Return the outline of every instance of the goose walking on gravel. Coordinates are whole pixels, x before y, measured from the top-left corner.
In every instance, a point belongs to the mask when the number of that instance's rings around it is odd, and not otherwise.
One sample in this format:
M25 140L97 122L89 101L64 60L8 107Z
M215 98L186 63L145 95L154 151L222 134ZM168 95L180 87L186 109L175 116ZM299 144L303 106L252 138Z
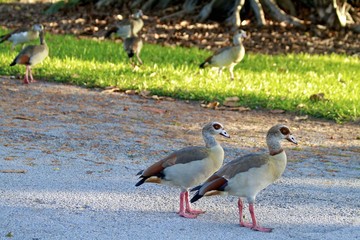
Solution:
M138 34L139 31L143 28L144 24L143 20L142 18L143 14L142 10L138 10L137 12L131 15L129 19L125 19L121 21L115 26L111 28L106 32L105 37L105 38L109 38L113 33L115 33L123 40L131 36L131 33Z
M225 47L221 49L216 52L211 56L207 58L204 62L200 64L200 68L204 68L208 66L215 67L219 68L219 75L221 75L223 68L229 68L229 71L231 76L231 80L234 80L234 75L233 70L236 65L244 58L245 54L245 49L242 43L242 38L246 38L246 32L242 30L239 31L241 32L237 32L233 37L233 45L231 46Z
M37 39L39 36L39 32L43 30L43 26L40 24L34 24L31 29L27 28L21 28L13 31L7 34L0 36L0 43L2 43L6 41L12 42L12 45L11 50L15 50L14 49L17 44L22 44Z
M202 212L204 211L192 209L189 200L188 189L199 184L204 181L222 166L224 155L224 150L216 140L214 136L219 134L228 138L230 137L220 122L210 122L203 127L202 134L205 144L205 146L193 146L184 148L176 151L142 171L138 173L141 179L135 186L139 186L146 182L152 182L172 185L181 188L180 201L180 209L178 213L181 216L187 218L196 218L198 214L204 213Z
M30 45L24 48L15 58L10 65L11 66L18 64L26 65L26 71L24 79L24 83L27 84L34 81L31 70L31 67L41 62L48 56L49 50L45 40L44 34L45 34L43 27L40 33L40 45ZM29 79L30 76L30 81Z
M238 204L240 223L240 227L247 227L257 231L266 232L271 232L272 228L265 228L258 225L255 215L254 206L256 195L262 190L280 178L285 169L287 162L287 157L280 143L281 140L285 139L295 144L297 144L288 127L282 124L278 124L270 128L265 139L270 153L258 154L251 154L240 157L226 164L209 178L201 185L192 189L192 191L198 190L191 200L191 204L206 195L218 194L225 193L239 197ZM249 209L252 221L252 223L245 223L243 219L243 203L242 198L246 198L249 204Z

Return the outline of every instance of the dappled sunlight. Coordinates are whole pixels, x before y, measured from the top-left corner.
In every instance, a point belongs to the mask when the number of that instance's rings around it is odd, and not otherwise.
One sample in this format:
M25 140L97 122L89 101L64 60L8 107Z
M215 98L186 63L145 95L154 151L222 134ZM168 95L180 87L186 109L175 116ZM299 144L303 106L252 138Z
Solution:
M199 69L199 64L212 53L195 48L165 47L150 44L146 44L141 54L144 64L136 69L132 67L122 47L122 43L116 43L112 41L97 41L86 39L78 39L72 36L59 36L48 34L47 38L50 49L50 56L43 63L34 67L36 77L59 82L67 82L88 87L97 87L116 86L124 91L128 89L147 90L157 95L167 96L185 99L209 101L218 100L223 101L227 97L239 96L239 105L254 108L262 108L279 109L333 119L340 121L349 120L356 120L359 116L360 90L358 81L359 75L358 67L359 59L340 55L317 55L299 54L279 55L273 56L248 53L242 62L237 65L234 71L235 79L231 82L229 71L224 69L221 77L216 69ZM4 66L0 72L4 75L22 75L25 69L21 66L11 68L7 65L12 61L13 54L5 47L3 57L0 62ZM323 99L311 99L312 95L323 94Z

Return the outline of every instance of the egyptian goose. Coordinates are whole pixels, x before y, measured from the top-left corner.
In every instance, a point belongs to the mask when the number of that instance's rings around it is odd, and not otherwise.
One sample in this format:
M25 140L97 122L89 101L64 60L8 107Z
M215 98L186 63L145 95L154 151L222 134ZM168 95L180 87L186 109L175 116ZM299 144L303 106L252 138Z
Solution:
M270 153L256 154L251 154L240 157L226 164L209 178L201 185L192 189L192 191L198 190L191 200L191 204L206 195L211 195L225 193L239 197L238 203L240 222L240 227L247 227L257 231L266 232L271 232L272 228L266 228L259 226L256 220L254 209L254 205L256 196L259 192L280 178L285 169L287 162L287 157L280 143L281 140L285 139L295 144L297 144L288 127L282 124L278 124L270 128L265 139ZM246 198L249 204L249 209L252 220L252 224L248 223L244 223L242 214L243 208L243 203L242 198Z
M134 34L138 34L138 33L142 28L144 25L143 18L142 20L143 12L139 9L137 12L131 15L129 19L125 19L121 21L116 25L118 26L113 27L106 32L105 37L105 38L109 38L113 33L116 33L119 37L123 39L123 40L131 36L131 34L132 30Z
M24 79L24 83L27 84L33 81L34 81L31 70L31 66L35 65L41 62L48 56L49 50L45 40L44 34L45 34L44 30L43 28L40 32L40 45L30 45L24 48L15 58L10 65L11 66L18 64L26 65L26 71ZM29 75L30 77L30 82L29 79Z
M43 26L40 24L34 24L31 29L25 28L23 28L15 30L7 34L0 36L0 43L5 42L3 41L8 41L12 42L12 45L11 50L13 50L17 44L24 43L37 39L39 36L39 32L43 30Z
M202 212L204 211L191 209L189 201L188 189L201 183L205 180L221 167L224 157L224 150L216 140L214 136L218 134L228 138L230 137L221 123L215 122L210 122L203 127L202 134L205 144L205 146L193 146L184 148L174 152L161 160L155 163L146 169L139 172L141 180L134 186L139 186L146 182L152 182L172 185L181 188L180 201L180 209L178 213L181 216L187 218L196 218L198 214L204 213Z
M230 72L231 78L232 81L234 78L233 68L244 58L245 53L245 49L242 43L242 38L246 38L246 32L242 30L239 31L241 32L237 32L233 37L233 45L220 49L211 56L207 58L204 62L200 64L200 68L204 68L208 66L215 67L219 68L219 75L221 75L223 68L228 67Z
M143 63L139 56L142 48L143 46L143 42L142 38L137 36L133 31L131 35L132 36L125 38L123 45L124 49L127 54L131 64L134 66L133 57L135 54L140 65L144 64Z

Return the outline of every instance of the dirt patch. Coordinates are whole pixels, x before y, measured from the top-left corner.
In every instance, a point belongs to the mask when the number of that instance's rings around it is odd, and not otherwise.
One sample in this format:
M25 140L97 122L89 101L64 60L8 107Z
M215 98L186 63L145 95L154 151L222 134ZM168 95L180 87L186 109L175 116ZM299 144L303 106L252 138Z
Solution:
M9 119L8 124L14 124L15 129L17 124L24 125L29 122L36 122L45 119L58 118L71 120L71 123L91 123L95 124L102 121L109 122L115 121L126 124L133 129L140 124L148 125L149 130L159 128L169 133L169 137L184 138L191 142L191 134L185 134L194 131L194 136L198 137L197 132L200 126L211 120L216 120L224 123L228 131L232 133L231 141L242 147L264 147L264 135L269 127L277 123L285 123L290 127L301 143L299 149L315 146L320 148L326 145L326 149L334 147L335 151L344 150L354 151L354 155L360 153L360 125L356 123L339 124L329 121L312 118L305 120L298 120L296 115L284 112L251 110L247 111L230 111L214 110L201 107L200 102L191 102L164 98L168 100L155 100L139 96L113 92L97 89L91 90L79 87L40 81L29 85L24 85L21 80L14 80L7 77L0 78L1 84L0 93L2 105L2 115ZM112 115L114 107L124 114ZM101 114L106 119L98 118ZM130 122L136 123L131 126Z

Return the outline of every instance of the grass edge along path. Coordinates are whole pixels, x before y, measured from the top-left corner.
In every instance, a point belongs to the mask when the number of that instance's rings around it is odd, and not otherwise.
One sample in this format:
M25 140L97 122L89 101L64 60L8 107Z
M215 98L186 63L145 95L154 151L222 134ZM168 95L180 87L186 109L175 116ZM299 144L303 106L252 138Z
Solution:
M230 80L229 72L225 69L222 75L218 75L217 70L208 69L200 70L198 66L211 52L195 48L167 47L145 44L141 55L144 65L136 69L132 68L122 48L122 43L109 40L102 41L87 39L81 39L68 35L63 36L47 34L46 39L50 49L50 56L42 63L33 68L34 78L52 81L65 82L82 86L97 87L117 86L122 90L147 90L156 95L192 100L217 101L222 102L228 97L239 96L239 105L257 109L261 108L270 109L281 109L299 114L308 114L315 117L334 120L338 122L349 121L355 121L359 119L360 99L360 61L358 57L334 54L330 55L291 54L285 55L268 55L254 54L247 52L244 60L235 67L235 81ZM10 43L2 43L0 47L2 53L0 75L23 75L26 67L22 66L9 67L9 64L22 47L18 45L15 51L10 51ZM1 28L0 34L6 33ZM39 44L36 40L33 44Z

